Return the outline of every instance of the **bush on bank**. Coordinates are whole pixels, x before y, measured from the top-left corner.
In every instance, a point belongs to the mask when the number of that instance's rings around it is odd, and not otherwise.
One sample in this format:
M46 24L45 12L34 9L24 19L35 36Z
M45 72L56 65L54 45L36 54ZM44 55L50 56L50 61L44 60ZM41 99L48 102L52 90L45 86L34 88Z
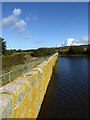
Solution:
M2 59L2 68L3 70L8 69L14 66L15 65L24 64L26 59L24 55L24 54L19 53L21 54L17 54L10 56L3 56Z
M83 54L84 52L84 50L82 46L72 46L74 47L71 46L68 52L68 54Z
M40 48L36 50L32 53L31 52L31 56L36 57L45 57L45 56L54 54L56 51L56 49L54 48Z
M90 45L86 46L70 46L68 50L63 49L65 50L59 50L59 55L62 56L90 56Z

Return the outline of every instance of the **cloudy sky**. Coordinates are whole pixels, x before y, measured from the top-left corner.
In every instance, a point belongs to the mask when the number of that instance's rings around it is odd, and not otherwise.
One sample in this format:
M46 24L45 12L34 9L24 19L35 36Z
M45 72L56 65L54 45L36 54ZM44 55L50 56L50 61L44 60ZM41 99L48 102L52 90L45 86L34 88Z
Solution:
M62 43L65 45L76 45L87 44L88 42L88 3L82 2L84 3L69 3L71 2L65 3L33 3L27 2L22 3L18 2L20 3L3 3L2 6L2 36L6 41L7 45L7 49L29 49L43 47L54 47L58 46L58 47L62 45Z

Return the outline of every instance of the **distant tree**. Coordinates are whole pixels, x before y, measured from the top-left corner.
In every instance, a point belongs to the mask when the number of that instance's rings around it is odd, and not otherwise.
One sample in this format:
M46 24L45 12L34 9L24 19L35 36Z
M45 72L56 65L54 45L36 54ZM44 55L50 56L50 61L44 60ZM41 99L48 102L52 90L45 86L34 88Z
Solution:
M0 36L0 42L1 46L0 44L0 49L3 49L1 50L3 55L5 55L6 49L6 41L2 38Z
M11 50L6 50L5 55L5 56L9 55L13 55L16 51L15 49L9 49Z
M33 52L31 55L31 56L38 57L45 57L45 56L54 54L56 51L54 48L40 48L34 51Z
M22 52L21 48L20 50L19 48L17 52Z
M84 50L82 46L71 46L69 49L68 53L71 54L83 54Z

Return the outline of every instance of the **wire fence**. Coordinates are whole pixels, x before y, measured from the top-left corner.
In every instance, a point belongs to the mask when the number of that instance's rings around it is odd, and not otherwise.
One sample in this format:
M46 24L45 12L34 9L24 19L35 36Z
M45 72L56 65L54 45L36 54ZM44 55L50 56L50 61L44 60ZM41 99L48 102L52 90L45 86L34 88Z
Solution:
M0 76L0 81L2 81L2 85L4 85L12 81L18 77L26 73L27 71L28 73L33 66L34 68L34 62L30 62L30 63L24 65L16 69L10 71Z
M19 67L16 69L10 71L6 73L1 75L0 78L0 82L1 86L2 86L14 80L18 77L19 77L24 74L28 72L33 68L39 64L43 61L50 57L50 55L46 56L48 57L39 58L36 60L32 61L29 63Z

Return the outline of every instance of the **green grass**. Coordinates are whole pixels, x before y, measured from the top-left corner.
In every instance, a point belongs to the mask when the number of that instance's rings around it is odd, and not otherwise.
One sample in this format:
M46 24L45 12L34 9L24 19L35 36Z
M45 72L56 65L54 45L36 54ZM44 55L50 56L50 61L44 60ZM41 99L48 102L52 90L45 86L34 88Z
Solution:
M10 74L10 81L12 81L18 77L19 77L23 74L27 73L28 71L29 70L30 70L39 64L47 58L48 57L40 57L42 58L36 57L32 57L28 54L22 54L24 55L20 54L22 55L18 54L13 54L15 55L7 56L3 56L3 65L2 63L3 70L2 68L3 74L5 74L3 77L0 77L0 83L2 80L2 85L4 85L8 83L9 83L9 73L7 74L4 73L6 73L10 71L11 71ZM22 65L23 67L23 73L22 70ZM29 63L29 67L28 69L28 65Z

